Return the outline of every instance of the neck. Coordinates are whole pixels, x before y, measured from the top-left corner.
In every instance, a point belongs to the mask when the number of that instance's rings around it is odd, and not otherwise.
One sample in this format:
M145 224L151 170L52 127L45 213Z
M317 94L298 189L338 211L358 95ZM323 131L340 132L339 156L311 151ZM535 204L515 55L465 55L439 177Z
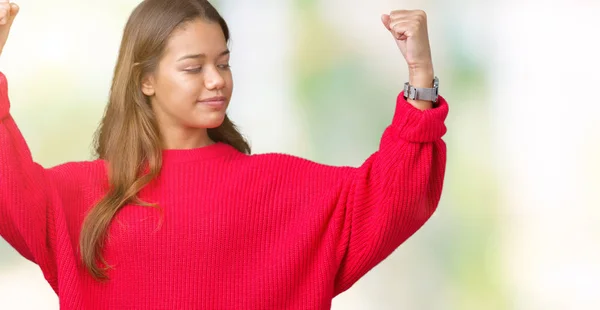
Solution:
M161 128L161 138L163 142L163 149L190 149L199 148L211 145L215 143L209 136L206 128Z

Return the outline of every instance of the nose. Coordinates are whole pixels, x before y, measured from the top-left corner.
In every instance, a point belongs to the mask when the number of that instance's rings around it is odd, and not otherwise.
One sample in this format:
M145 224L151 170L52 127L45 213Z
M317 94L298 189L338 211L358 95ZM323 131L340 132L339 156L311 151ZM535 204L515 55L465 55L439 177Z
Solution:
M205 71L205 87L210 90L215 90L222 89L225 85L225 80L221 73L218 69L212 66Z

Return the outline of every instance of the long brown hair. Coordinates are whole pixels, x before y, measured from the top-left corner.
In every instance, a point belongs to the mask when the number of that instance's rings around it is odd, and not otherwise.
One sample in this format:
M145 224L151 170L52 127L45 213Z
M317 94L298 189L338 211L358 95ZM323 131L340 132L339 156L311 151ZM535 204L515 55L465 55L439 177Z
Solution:
M130 16L124 30L109 97L104 116L96 133L94 142L98 158L105 160L108 164L109 187L105 196L90 210L84 221L80 238L80 249L84 265L93 277L99 280L109 279L105 272L109 266L101 253L110 223L120 208L129 203L156 208L156 204L141 201L137 196L140 190L154 179L159 173L162 163L162 143L157 122L147 98L141 91L141 82L143 76L154 71L163 54L167 42L172 32L184 23L198 19L219 24L227 41L229 41L229 30L227 24L217 11L207 0L145 0L136 7ZM208 129L208 135L213 141L226 143L246 154L250 153L249 145L226 115L224 122L218 128Z

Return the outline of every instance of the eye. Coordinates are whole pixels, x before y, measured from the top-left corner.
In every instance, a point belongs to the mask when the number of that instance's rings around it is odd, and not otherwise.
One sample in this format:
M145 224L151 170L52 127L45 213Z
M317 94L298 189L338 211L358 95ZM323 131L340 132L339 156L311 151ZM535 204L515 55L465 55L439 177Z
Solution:
M201 71L202 69L202 67L194 67L196 68L191 68L183 70L186 72L193 73L197 73Z
M229 69L232 67L228 64L220 64L222 65L218 65L218 68L225 70Z

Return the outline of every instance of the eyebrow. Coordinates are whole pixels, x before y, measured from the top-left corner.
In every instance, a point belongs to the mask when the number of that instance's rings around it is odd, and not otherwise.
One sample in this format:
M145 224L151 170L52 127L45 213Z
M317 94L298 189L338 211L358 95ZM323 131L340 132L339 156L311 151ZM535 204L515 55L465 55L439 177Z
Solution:
M194 54L186 55L178 59L177 61L181 61L186 59L190 59L205 58L207 54L201 53L197 54ZM219 54L219 58L220 57L231 54L229 50L225 50Z

